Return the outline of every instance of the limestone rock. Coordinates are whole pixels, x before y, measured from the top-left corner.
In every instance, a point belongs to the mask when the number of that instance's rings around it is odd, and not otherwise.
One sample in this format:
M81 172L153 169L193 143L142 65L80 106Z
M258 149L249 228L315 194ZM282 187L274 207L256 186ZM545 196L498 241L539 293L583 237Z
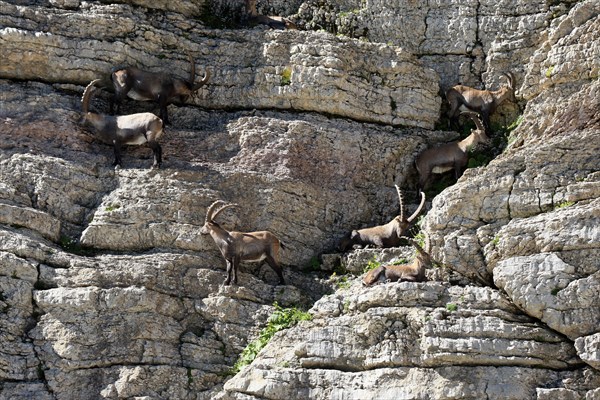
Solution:
M326 398L332 395L356 399L375 393L378 398L425 398L423 382L427 382L427 393L438 398L450 398L452 393L463 398L528 399L541 382L550 382L557 378L552 369L580 363L571 344L564 342L561 336L521 315L499 292L486 288L467 287L463 288L433 282L429 283L392 283L378 285L372 288L362 288L357 284L318 301L311 311L314 319L277 335L252 364L226 383L220 399L297 397L297 393L310 394L310 398ZM516 372L521 378L516 385L507 383ZM451 379L448 374L461 374L461 378ZM480 385L483 374L488 385ZM440 380L443 375L449 380Z
M41 79L45 81L86 84L93 79L104 78L108 86L108 75L112 67L131 64L150 71L160 71L187 78L190 68L184 53L191 52L199 64L212 71L211 79L194 100L194 104L214 109L267 108L314 111L371 122L432 128L437 120L440 104L436 73L425 67L412 55L397 47L342 38L320 32L281 32L234 30L215 37L189 20L186 26L179 26L180 20L147 18L139 9L126 5L86 5L77 13L60 9L32 6L25 9L14 6L2 8L7 23L0 36L2 64L0 76L13 79ZM74 24L73 30L63 24ZM72 48L82 48L75 54ZM163 45L172 49L166 52Z
M596 333L589 336L580 337L576 339L575 343L575 347L577 351L579 356L588 364L592 366L597 369L600 369L600 334Z

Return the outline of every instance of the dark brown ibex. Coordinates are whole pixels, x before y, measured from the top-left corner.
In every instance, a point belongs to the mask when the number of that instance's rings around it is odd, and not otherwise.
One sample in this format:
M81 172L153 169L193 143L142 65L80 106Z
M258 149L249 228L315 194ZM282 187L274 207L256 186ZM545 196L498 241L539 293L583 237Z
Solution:
M430 246L428 236L426 236L425 250L418 245L413 239L407 238L403 238L410 242L416 250L416 255L414 260L410 264L392 265L380 266L368 272L362 280L363 285L368 286L383 282L396 282L401 281L422 282L426 280L425 269L432 267L433 263L429 254Z
M140 113L122 116L112 116L89 112L89 106L91 95L100 79L95 79L85 88L82 100L82 117L81 122L84 126L92 128L95 137L105 143L113 146L115 158L113 165L121 166L122 160L121 161L120 150L122 145L140 145L146 143L153 150L154 158L153 168L159 168L162 162L162 149L158 142L163 133L163 124L160 118L151 113Z
M249 24L261 24L266 25L273 29L297 29L297 25L287 18L279 16L269 16L259 15L257 11L257 0L246 0L246 11Z
M269 265L277 274L281 285L285 284L282 269L279 263L279 255L280 249L285 249L284 245L275 235L267 231L245 232L228 231L222 228L219 224L215 222L215 219L221 212L230 207L237 207L237 204L233 204L218 200L213 203L208 207L204 226L201 228L200 233L204 235L210 234L214 241L217 245L226 261L227 267L227 277L224 284L228 285L232 282L237 285L237 275L240 261L257 262L265 260ZM218 205L222 206L218 210L214 211Z
M455 124L460 111L473 111L479 113L483 119L483 123L487 132L491 132L490 127L490 115L495 112L498 106L507 100L515 102L514 89L514 85L515 81L514 76L511 72L501 74L507 78L508 84L495 91L485 90L480 90L461 85L457 85L449 89L446 93L446 97L450 106L448 113L449 120Z
M409 217L405 219L404 217L402 196L399 187L395 185L399 200L400 212L398 216L386 224L378 226L352 231L342 238L337 248L343 252L353 248L355 245L364 247L370 245L380 248L394 247L399 245L401 241L400 237L405 234L410 225L423 209L425 202L425 194L421 191L421 201L416 211Z
M111 77L115 92L113 100L110 105L110 109L111 115L114 111L114 103L117 103L117 113L118 113L121 101L127 96L135 100L146 101L154 101L158 103L160 108L160 116L165 124L169 124L167 108L167 104L175 97L180 97L181 101L185 101L185 98L193 94L208 82L210 74L207 69L205 75L199 83L195 84L195 65L193 57L189 55L191 66L190 80L187 82L181 79L176 78L164 73L157 73L147 72L134 67L121 68L113 70Z
M416 168L419 174L419 184L420 190L426 190L432 174L440 174L454 169L456 179L458 180L467 164L468 160L468 151L474 147L481 143L486 143L490 140L486 133L481 121L475 112L464 112L461 114L467 114L474 122L477 128L471 132L469 136L461 141L457 141L426 149L417 158L415 162Z

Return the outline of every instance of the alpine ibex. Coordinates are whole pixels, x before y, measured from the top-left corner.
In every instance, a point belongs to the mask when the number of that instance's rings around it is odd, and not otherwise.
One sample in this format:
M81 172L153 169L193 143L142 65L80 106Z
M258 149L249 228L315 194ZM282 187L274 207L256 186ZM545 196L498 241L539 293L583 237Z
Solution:
M246 0L246 11L249 24L263 24L268 26L273 29L297 29L297 25L287 18L279 16L269 16L259 15L257 11L257 0Z
M415 162L416 168L419 174L419 186L422 191L426 189L432 174L440 174L454 169L455 177L458 181L468 161L468 151L480 143L486 143L490 140L486 133L481 121L475 112L464 112L461 114L467 114L474 122L477 128L465 139L426 149L417 158Z
M343 252L351 248L356 245L361 246L366 246L370 245L381 248L394 247L399 245L401 241L400 237L405 234L410 225L423 209L425 201L425 194L421 191L421 201L416 211L409 217L405 219L403 209L403 199L399 187L395 185L399 200L400 212L393 220L384 225L361 229L352 231L342 238L338 247L339 250Z
M514 75L510 72L501 74L507 78L508 84L495 91L480 90L461 85L454 86L445 93L450 106L448 113L451 122L456 121L460 111L473 111L479 113L483 119L483 123L487 132L491 132L490 127L490 116L496 109L501 104L506 100L515 101L514 90Z
M189 55L191 66L190 80L187 82L181 79L176 78L164 73L153 73L144 71L134 67L120 68L113 70L111 77L115 92L113 100L110 105L110 109L111 115L114 111L114 103L117 103L117 114L119 110L121 101L127 96L135 100L146 101L154 101L158 103L160 108L160 116L165 124L169 124L167 108L167 104L175 97L180 97L180 101L185 101L185 98L193 94L208 82L211 73L207 70L205 75L199 83L195 84L195 65L193 57Z
M113 165L121 166L122 161L120 151L122 145L139 145L147 143L152 150L154 155L154 162L151 168L159 168L162 162L162 149L157 140L163 135L163 124L160 118L151 113L140 113L122 116L112 116L89 112L89 106L91 95L100 79L95 79L85 89L82 98L82 117L81 122L84 126L92 128L95 137L107 144L113 145L115 158Z
M403 238L410 242L417 251L415 258L412 262L408 264L380 266L368 272L362 280L363 285L370 286L377 283L384 282L409 281L414 282L422 282L426 280L425 269L432 267L433 263L429 254L430 248L429 237L425 235L425 250L418 245L414 240L407 237Z
M269 265L277 274L279 278L279 284L284 285L285 283L281 267L279 264L279 254L280 250L285 248L283 243L273 234L267 231L247 232L247 233L225 230L219 224L215 222L215 219L221 212L230 207L237 207L237 204L227 203L221 200L217 200L208 207L206 217L205 223L199 232L204 235L210 234L217 245L226 261L227 267L227 277L223 284L229 285L233 279L233 284L237 284L237 275L240 261L257 262L265 260ZM218 210L214 211L218 205L222 206Z

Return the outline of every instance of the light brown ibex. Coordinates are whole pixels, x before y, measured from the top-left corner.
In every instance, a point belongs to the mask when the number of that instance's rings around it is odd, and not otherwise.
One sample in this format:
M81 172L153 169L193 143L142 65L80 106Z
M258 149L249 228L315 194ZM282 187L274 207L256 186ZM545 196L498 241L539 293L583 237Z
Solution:
M468 160L468 151L474 147L481 143L486 143L490 140L486 133L481 121L475 112L464 112L461 114L467 114L474 122L477 128L471 132L469 136L461 141L457 141L426 149L417 158L415 162L416 168L419 174L419 190L426 190L432 174L440 174L454 169L456 179L458 180L467 164Z
M193 57L189 55L191 66L190 80L187 82L181 79L176 78L164 73L155 73L144 71L134 67L120 68L114 69L111 74L111 78L115 92L113 100L110 105L111 115L114 111L114 103L116 103L118 113L121 101L127 96L135 100L146 101L154 101L158 103L160 108L160 116L165 124L169 124L167 108L167 104L175 97L180 97L181 101L193 94L208 82L210 74L207 69L205 75L199 83L195 84L195 65Z
M432 267L433 263L429 254L430 248L429 238L425 234L425 250L418 245L414 240L406 237L404 239L408 240L416 250L416 254L415 258L411 263L398 265L392 265L380 266L368 272L362 280L363 285L368 286L383 282L396 282L401 281L422 282L426 280L425 269Z
M82 115L81 122L84 126L92 128L95 137L105 143L113 146L115 158L113 165L121 166L122 161L120 151L122 145L140 145L146 143L152 149L154 156L153 168L160 168L162 161L162 149L157 140L163 135L163 124L160 118L151 113L140 113L122 116L113 116L94 113L89 111L89 106L91 95L100 79L95 79L85 89L82 98Z
M514 90L514 85L515 81L514 76L511 72L501 74L507 78L508 84L495 91L485 90L480 90L462 85L457 85L447 90L446 97L450 106L448 113L451 122L456 122L460 111L473 111L479 113L482 118L484 126L487 132L491 132L490 125L490 115L495 112L496 108L506 100L515 101Z
M371 245L379 248L394 247L399 245L401 241L400 237L405 234L410 225L423 209L425 202L425 194L421 191L421 201L416 211L409 218L404 218L402 194L399 187L395 185L399 200L400 212L394 219L386 224L352 231L342 238L337 248L343 252L353 248L355 245L360 246L366 246Z
M265 260L269 265L277 274L279 278L279 284L284 285L285 283L281 267L279 263L279 254L280 250L285 248L283 243L273 234L267 231L245 232L227 231L215 222L215 218L224 210L231 207L237 207L237 204L227 203L221 200L217 200L208 207L206 217L205 223L199 232L204 235L210 234L226 261L227 266L227 277L224 284L228 285L232 282L237 285L237 278L240 261L257 262ZM216 211L217 206L221 206Z
M266 25L273 29L297 29L297 25L287 18L279 16L269 16L259 15L257 11L257 0L246 0L246 11L249 24L261 24Z

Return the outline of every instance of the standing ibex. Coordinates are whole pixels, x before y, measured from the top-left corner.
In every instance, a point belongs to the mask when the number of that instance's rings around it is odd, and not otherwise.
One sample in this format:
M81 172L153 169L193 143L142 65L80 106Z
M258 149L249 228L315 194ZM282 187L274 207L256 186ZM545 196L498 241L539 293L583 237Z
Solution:
M237 284L237 275L240 261L255 262L266 260L269 265L277 274L281 285L285 284L281 266L279 264L279 255L280 249L285 249L284 245L275 235L267 231L245 232L228 231L222 228L219 224L215 222L215 219L221 212L230 207L237 207L238 205L225 202L221 200L217 200L208 207L204 225L199 232L204 235L210 234L217 245L226 261L227 267L227 277L224 284L229 285L233 279L233 284ZM219 209L215 211L215 207L222 205Z
M432 174L440 174L449 171L453 169L457 180L461 175L468 162L468 151L480 143L488 143L490 138L486 135L484 127L475 112L463 112L471 117L477 128L465 139L426 149L418 156L415 162L416 168L419 174L419 186L422 191L426 189Z
M184 101L186 97L191 95L207 83L210 76L208 69L204 77L198 84L194 84L195 78L195 65L193 57L189 55L191 66L190 80L187 82L181 79L171 77L170 75L163 73L153 73L144 71L134 67L121 68L113 70L111 77L115 92L113 101L110 105L111 115L114 111L114 107L113 103L117 103L117 114L122 100L127 96L135 100L146 101L154 101L158 103L160 108L160 116L165 124L169 124L167 108L167 104L175 97L180 97L181 101Z
M409 281L414 282L422 282L426 280L425 269L433 265L431 258L429 254L430 248L429 237L425 235L425 250L418 245L413 239L405 238L417 249L416 256L412 263L407 264L380 266L368 272L362 280L363 285L368 286L378 283L383 282Z
M93 128L95 137L107 144L113 145L115 158L113 165L121 166L121 162L120 149L122 145L138 145L147 143L153 151L154 159L153 168L159 168L162 162L162 149L157 140L163 135L163 124L160 118L151 113L140 113L122 116L112 116L89 112L89 104L91 95L100 79L95 79L85 88L82 100L82 117L81 122L84 126Z
M399 187L395 185L399 200L400 212L393 220L384 225L356 230L352 231L342 238L338 247L339 250L343 252L351 248L355 245L364 246L372 245L381 248L394 247L399 245L401 241L400 237L405 234L410 225L423 209L425 201L425 194L421 191L421 201L416 211L409 217L405 219L404 217L402 196Z
M259 15L257 11L257 0L246 0L246 10L248 22L252 24L263 24L268 26L273 29L297 29L297 27L292 21L287 18L279 16L269 16Z
M506 100L515 101L514 90L514 75L510 72L501 74L507 78L508 84L495 91L484 90L480 90L461 85L454 86L445 93L450 106L448 113L451 122L456 121L460 111L473 111L479 113L483 119L483 123L487 131L491 133L490 126L490 116L496 109L501 104Z

